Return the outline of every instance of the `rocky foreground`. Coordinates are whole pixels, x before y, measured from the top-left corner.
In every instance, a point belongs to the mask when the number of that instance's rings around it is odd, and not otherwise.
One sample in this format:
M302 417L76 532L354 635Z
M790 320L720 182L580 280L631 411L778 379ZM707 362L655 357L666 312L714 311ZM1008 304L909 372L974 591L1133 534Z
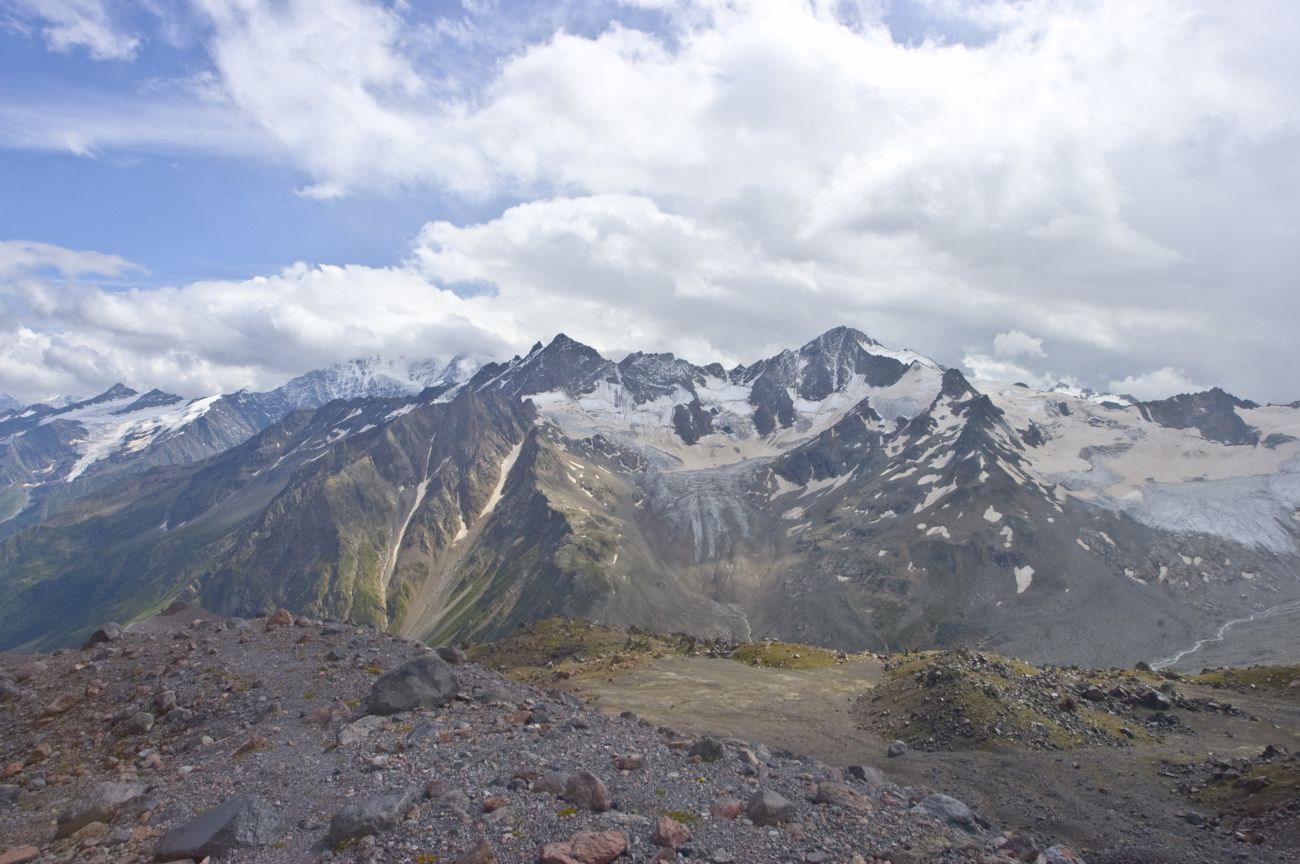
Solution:
M179 607L127 631L105 626L84 649L37 656L0 656L0 864L31 861L123 862L189 860L280 862L319 861L599 864L620 860L738 862L1079 861L1069 849L1002 832L958 800L925 788L898 786L870 765L840 769L740 740L690 739L627 715L615 718L582 710L571 696L517 684L470 662L456 649L438 650L356 626L297 618L283 611L259 620L217 620L192 607Z

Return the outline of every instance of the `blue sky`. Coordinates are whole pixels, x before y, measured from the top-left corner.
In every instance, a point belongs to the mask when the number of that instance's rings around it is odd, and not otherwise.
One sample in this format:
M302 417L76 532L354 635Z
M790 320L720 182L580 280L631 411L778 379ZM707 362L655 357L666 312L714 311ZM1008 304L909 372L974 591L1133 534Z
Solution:
M627 0L607 3L385 2L370 0L15 0L0 16L0 390L27 399L96 389L118 380L193 394L273 384L306 368L369 353L506 355L563 330L606 351L672 350L699 361L746 362L843 322L984 377L1049 384L1059 380L1150 397L1217 384L1262 400L1300 398L1292 382L1300 195L1297 18L1278 2L1181 3L828 0Z

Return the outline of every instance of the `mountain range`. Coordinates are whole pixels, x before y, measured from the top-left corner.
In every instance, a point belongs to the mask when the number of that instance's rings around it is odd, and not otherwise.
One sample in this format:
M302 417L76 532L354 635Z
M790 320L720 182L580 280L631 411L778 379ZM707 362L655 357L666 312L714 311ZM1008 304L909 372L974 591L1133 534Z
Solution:
M977 382L914 352L889 348L841 326L801 346L746 366L696 365L670 354L633 353L616 362L563 335L505 363L362 361L307 374L275 390L186 400L156 390L140 394L121 386L64 407L30 406L0 413L0 649L51 647L79 640L94 624L149 615L182 598L224 614L253 615L273 606L366 623L436 642L501 636L526 621L557 615L738 640L771 637L854 650L969 645L1042 661L1098 665L1174 659L1231 622L1294 607L1300 592L1300 406L1258 405L1216 389L1148 403L1116 395Z

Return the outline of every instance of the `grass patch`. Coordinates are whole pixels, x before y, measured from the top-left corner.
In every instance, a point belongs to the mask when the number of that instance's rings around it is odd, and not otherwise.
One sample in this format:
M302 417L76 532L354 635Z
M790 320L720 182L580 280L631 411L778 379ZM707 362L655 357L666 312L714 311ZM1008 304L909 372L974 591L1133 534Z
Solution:
M509 635L495 642L470 646L466 652L472 660L503 672L511 678L535 685L549 685L558 681L609 674L618 669L630 668L646 659L687 654L709 644L690 636L660 636L560 618L550 618L521 626Z
M834 666L837 661L835 653L826 649L784 642L760 642L738 646L730 655L733 660L750 665L771 668L802 669L819 669Z
M1259 689L1283 693L1293 693L1300 699L1300 687L1292 688L1291 683L1300 679L1300 666L1253 666L1245 668L1228 668L1211 670L1185 678L1187 682L1218 688L1224 688L1242 691L1253 689Z
M1293 762L1257 765L1241 776L1240 780L1225 780L1211 785L1191 796L1191 800L1225 810L1239 810L1251 815L1262 813L1300 798L1300 766ZM1264 780L1269 784L1255 793L1249 792L1237 783L1252 780Z
M699 820L697 816L693 813L673 810L660 810L656 815L670 818L679 823L689 826L696 824Z

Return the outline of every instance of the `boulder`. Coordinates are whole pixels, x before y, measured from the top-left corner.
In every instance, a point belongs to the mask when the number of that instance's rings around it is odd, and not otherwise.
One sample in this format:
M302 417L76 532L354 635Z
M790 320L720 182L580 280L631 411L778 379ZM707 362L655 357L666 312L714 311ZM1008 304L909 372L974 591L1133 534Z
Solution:
M586 771L580 771L568 776L562 798L579 808L599 812L608 811L612 805L611 797L604 783L594 775Z
M549 843L544 846L540 858L540 864L609 864L621 855L627 850L627 838L622 832L607 831L605 832L580 832L572 836L566 841L558 843Z
M410 794L404 790L394 790L348 806L334 816L330 821L327 838L327 845L334 847L345 841L379 833L397 826L410 803Z
M254 795L239 795L228 799L217 806L167 832L159 841L155 854L158 861L171 861L183 859L201 860L206 857L219 858L238 850L267 846L279 839L282 829L282 821L276 812L260 798Z
M688 756L697 758L702 762L713 762L721 760L725 754L724 746L718 741L710 737L704 737L692 744L688 751Z
M99 645L118 641L123 636L123 631L120 625L111 622L105 624L94 631L82 646L82 650L87 650Z
M71 835L83 827L93 822L109 823L129 804L143 797L147 789L146 784L123 782L105 782L96 785L58 816L56 837L60 839Z
M814 799L817 804L834 806L857 811L863 811L871 809L871 803L868 799L846 784L833 782L822 782L818 784Z
M270 631L277 629L293 627L294 621L294 617L288 610L281 608L274 611L267 619L265 625L265 630Z
M568 781L568 775L562 772L549 772L537 778L533 783L531 788L534 792L551 794L557 796L563 795L566 789Z
M780 794L770 790L759 790L749 800L746 806L746 815L755 825L764 826L780 825L791 820L793 816L794 808L791 802Z
M0 853L0 864L25 864L38 858L40 854L40 850L36 847L30 846L23 846L10 849L4 853Z
M459 665L468 662L468 657L464 651L458 647L454 646L441 646L435 649L437 656L450 665Z
M953 827L970 832L975 831L977 826L973 813L967 805L956 799L944 794L931 794L922 800L912 808L912 812L928 816Z
M1138 704L1150 710L1163 711L1171 709L1173 705L1172 701L1165 695L1155 690L1148 689L1139 694L1137 698Z
M435 654L430 654L412 660L384 675L375 682L366 701L366 713L374 715L389 715L418 708L438 708L448 703L458 694L457 682L449 665Z
M883 772L873 766L851 765L846 768L846 774L852 779L862 783L871 789L888 789L894 786L893 782L889 780Z
M683 846L690 839L691 833L690 829L685 825L668 816L660 816L657 820L651 839L656 846L665 847L676 850Z

